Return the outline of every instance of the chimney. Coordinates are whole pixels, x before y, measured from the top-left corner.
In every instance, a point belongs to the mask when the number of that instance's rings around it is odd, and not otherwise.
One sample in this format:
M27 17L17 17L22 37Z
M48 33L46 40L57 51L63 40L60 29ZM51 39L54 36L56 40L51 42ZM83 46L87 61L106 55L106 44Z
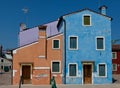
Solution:
M37 27L39 28L39 40L38 38L39 46L39 58L46 58L46 53L47 55L46 51L47 53L47 45L46 41L47 43L46 36L46 26L41 26Z
M27 29L25 24L24 23L20 23L20 31L23 31Z
M104 5L99 8L101 14L106 15L106 11L107 7Z

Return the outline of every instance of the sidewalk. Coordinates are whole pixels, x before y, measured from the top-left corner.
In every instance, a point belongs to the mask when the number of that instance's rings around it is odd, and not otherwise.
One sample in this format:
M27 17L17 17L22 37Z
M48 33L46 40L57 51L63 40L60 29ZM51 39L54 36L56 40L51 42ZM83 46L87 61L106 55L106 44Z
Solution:
M120 84L115 84L101 85L74 85L70 84L72 85L57 85L57 88L120 88ZM51 86L49 85L41 85L43 86L36 85L38 86L30 85L22 85L21 88L51 88ZM5 86L0 86L0 88L19 88L19 86L7 85Z

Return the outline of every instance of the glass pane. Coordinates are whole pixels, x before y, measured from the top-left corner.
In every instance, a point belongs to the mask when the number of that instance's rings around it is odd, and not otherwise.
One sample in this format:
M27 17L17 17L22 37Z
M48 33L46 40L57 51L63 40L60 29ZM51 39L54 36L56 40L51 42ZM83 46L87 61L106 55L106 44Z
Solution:
M69 69L69 75L72 76L76 76L76 64L70 64L72 65L68 65L70 66Z
M117 65L115 64L113 64L113 71L116 71L117 67Z
M59 48L59 40L54 40L54 46L52 47L56 48Z
M90 16L84 16L84 25L90 25Z
M112 58L116 58L116 53L112 53Z
M77 48L77 37L70 37L70 48L75 49Z
M97 49L103 49L103 38L97 38Z
M59 72L60 68L59 70L59 62L53 62L52 65L52 72Z
M103 64L99 65L99 76L105 76L105 66L106 65Z

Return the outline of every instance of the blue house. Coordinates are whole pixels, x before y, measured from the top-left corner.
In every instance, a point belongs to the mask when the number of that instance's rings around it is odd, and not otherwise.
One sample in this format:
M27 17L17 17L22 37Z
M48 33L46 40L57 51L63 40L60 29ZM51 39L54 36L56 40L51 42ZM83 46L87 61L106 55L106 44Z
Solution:
M112 83L112 64L111 46L111 21L112 19L106 15L106 6L102 6L100 9L100 12L96 12L89 9L85 9L75 12L61 16L59 20L58 27L59 32L62 32L64 36L63 41L63 46L64 44L63 51L63 83L66 84L108 84Z

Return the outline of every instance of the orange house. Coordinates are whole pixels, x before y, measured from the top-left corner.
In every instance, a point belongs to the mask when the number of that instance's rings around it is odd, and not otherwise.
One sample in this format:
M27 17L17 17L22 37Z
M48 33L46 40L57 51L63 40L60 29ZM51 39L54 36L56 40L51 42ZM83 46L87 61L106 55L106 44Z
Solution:
M38 26L39 31L38 35L38 41L36 41L30 44L23 46L22 46L18 48L13 51L13 85L18 85L20 80L21 75L22 76L22 80L23 84L31 84L35 85L50 84L51 77L54 76L56 81L56 84L62 84L62 52L63 44L62 42L63 34L59 34L49 37L47 37L46 32L46 26Z

